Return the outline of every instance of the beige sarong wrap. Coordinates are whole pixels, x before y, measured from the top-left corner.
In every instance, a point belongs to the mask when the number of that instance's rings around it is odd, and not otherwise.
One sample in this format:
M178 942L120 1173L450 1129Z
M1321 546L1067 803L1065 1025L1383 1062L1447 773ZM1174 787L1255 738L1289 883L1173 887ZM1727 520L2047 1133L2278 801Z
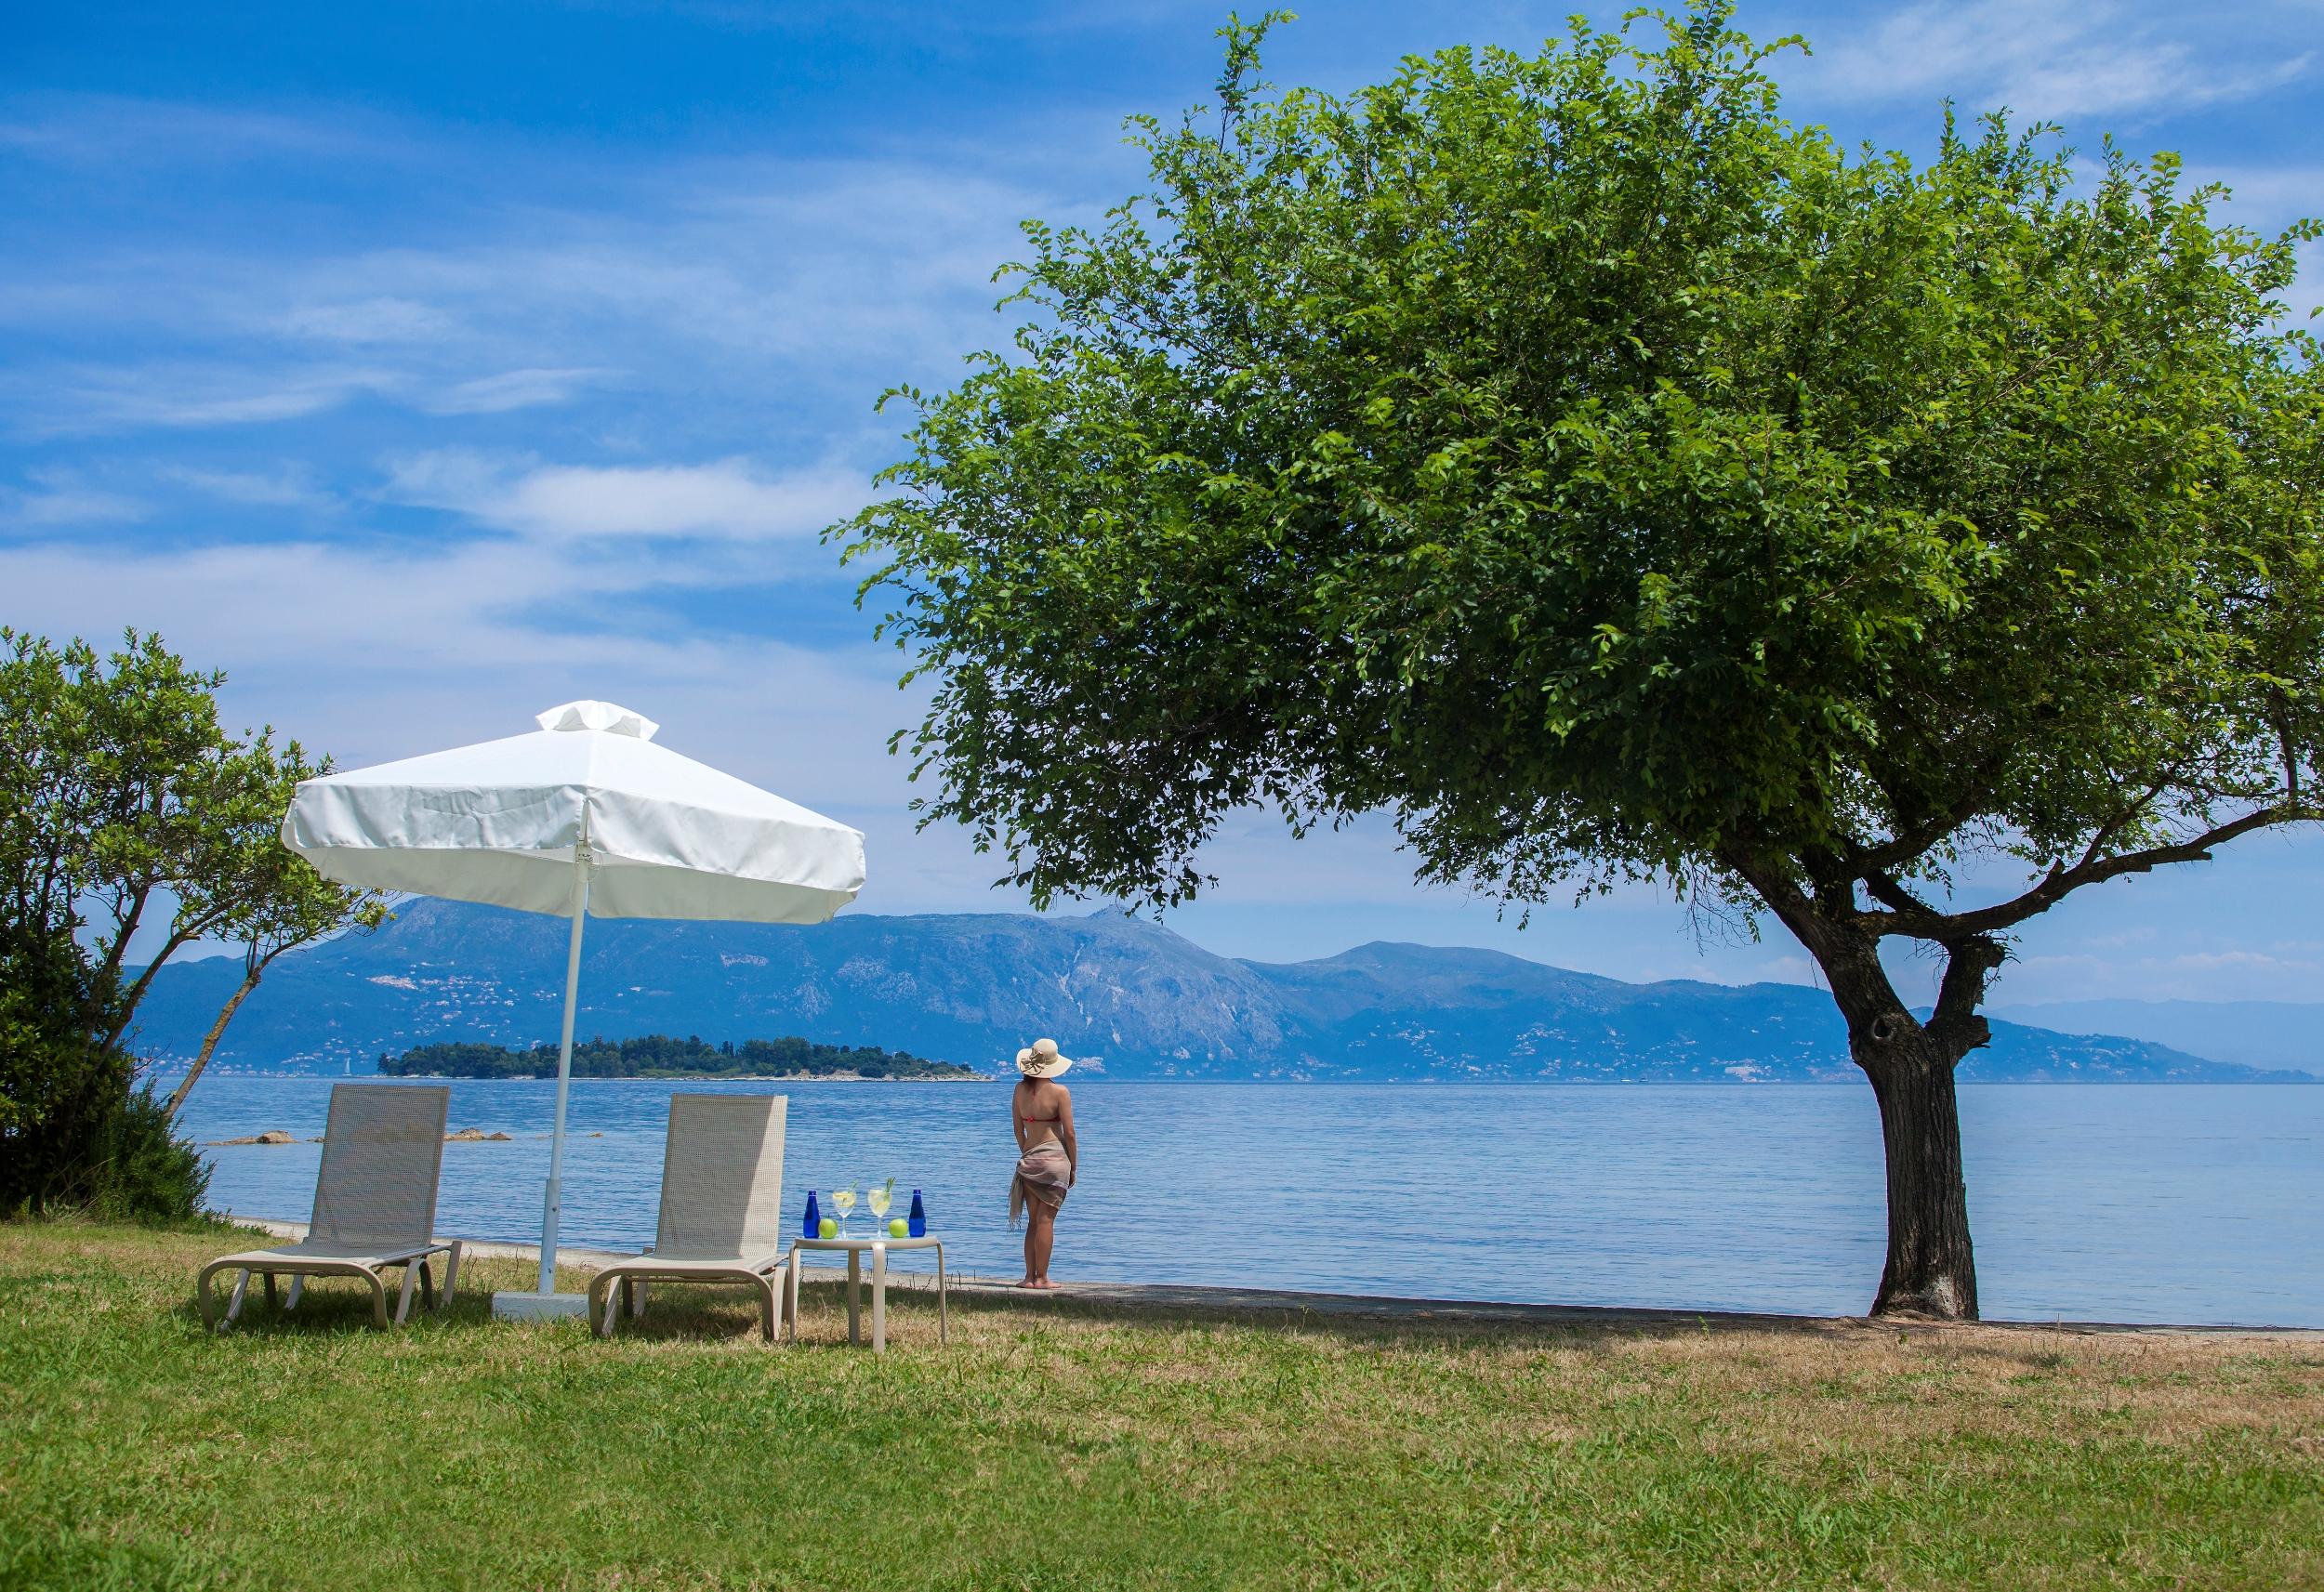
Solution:
M1012 1230L1019 1224L1023 1208L1029 1200L1053 1214L1063 1205L1072 1176L1072 1167L1061 1143L1052 1138L1040 1141L1022 1154L1011 1182L1010 1193L1010 1223Z

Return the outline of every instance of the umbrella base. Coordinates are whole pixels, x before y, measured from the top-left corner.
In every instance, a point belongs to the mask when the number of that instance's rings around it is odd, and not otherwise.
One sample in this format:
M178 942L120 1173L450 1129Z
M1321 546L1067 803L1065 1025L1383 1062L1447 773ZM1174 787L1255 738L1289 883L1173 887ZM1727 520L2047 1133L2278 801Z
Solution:
M493 1295L493 1314L498 1320L533 1320L587 1316L588 1300L583 1294L544 1294L532 1292L502 1291Z

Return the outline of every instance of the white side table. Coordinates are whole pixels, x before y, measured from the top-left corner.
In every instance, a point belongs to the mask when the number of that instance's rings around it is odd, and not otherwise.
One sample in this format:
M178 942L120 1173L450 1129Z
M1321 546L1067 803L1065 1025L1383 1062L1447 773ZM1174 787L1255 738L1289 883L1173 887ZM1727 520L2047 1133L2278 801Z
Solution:
M861 1344L859 1296L862 1255L869 1250L872 1259L872 1348L874 1354L885 1354L887 1258L891 1251L932 1249L936 1252L940 1318L940 1345L948 1340L948 1318L943 1242L934 1236L897 1239L883 1235L839 1238L794 1238L788 1270L790 1335L795 1342L798 1335L798 1308L801 1251L846 1251L847 1258L846 1296L850 1344Z

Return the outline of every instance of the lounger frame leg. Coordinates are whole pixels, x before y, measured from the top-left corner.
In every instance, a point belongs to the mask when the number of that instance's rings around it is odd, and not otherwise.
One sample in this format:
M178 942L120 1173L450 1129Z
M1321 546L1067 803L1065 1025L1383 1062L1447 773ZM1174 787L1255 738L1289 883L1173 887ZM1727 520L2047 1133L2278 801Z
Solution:
M701 1283L727 1283L751 1285L759 1292L761 1334L771 1345L778 1340L786 1313L786 1294L793 1279L788 1264L780 1261L765 1272L740 1270L663 1274L666 1280L672 1278ZM601 1337L611 1337L619 1315L642 1316L649 1282L648 1276L607 1271L591 1280L588 1292L588 1317L592 1332Z
M935 1244L940 1318L940 1347L948 1343L948 1319L945 1266L943 1243L939 1242Z
M415 1292L440 1315L451 1304L463 1249L456 1242L385 1264L403 1266L397 1306L391 1316L388 1307L385 1270L345 1259L290 1257L281 1266L255 1264L261 1256L247 1256L254 1264L234 1266L232 1257L205 1266L196 1276L197 1305L205 1323L221 1332L238 1320L247 1300L252 1275L258 1276L270 1308L275 1306L278 1279L288 1279L288 1290L279 1308L286 1315L301 1303L309 1275L361 1277L371 1287L374 1323L382 1328L407 1322ZM217 1276L229 1269L238 1274L222 1313L217 1302ZM431 1257L439 1254L447 1256L441 1294L436 1291Z

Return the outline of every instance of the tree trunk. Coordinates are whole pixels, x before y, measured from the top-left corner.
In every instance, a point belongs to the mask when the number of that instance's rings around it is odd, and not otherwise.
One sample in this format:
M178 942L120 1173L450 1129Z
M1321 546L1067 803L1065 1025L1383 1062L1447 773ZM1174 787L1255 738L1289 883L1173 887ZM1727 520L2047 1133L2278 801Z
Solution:
M191 1069L169 1099L165 1110L167 1115L174 1119L204 1070L240 1005L258 984L263 968L261 964L248 971L244 980L224 1006L205 1037Z
M1953 1064L1988 1038L1987 1024L1975 1013L1988 978L2004 957L2004 947L1990 935L1972 932L1945 942L1948 963L1936 1010L1926 1027L1903 1005L1879 956L1880 938L1856 922L1855 880L1844 875L1822 878L1813 897L1802 888L1798 866L1737 849L1722 859L1774 912L1816 960L1847 1024L1851 1056L1870 1081L1881 1112L1885 1154L1888 1228L1887 1256L1871 1315L1970 1321L1979 1314L1962 1165Z
M1888 1232L1886 1263L1871 1313L1966 1321L1978 1319L1976 1279L1968 1216L1953 1066L1936 1044L1908 1017L1892 1038L1851 1043L1856 1059L1870 1080L1881 1112L1886 1160Z

